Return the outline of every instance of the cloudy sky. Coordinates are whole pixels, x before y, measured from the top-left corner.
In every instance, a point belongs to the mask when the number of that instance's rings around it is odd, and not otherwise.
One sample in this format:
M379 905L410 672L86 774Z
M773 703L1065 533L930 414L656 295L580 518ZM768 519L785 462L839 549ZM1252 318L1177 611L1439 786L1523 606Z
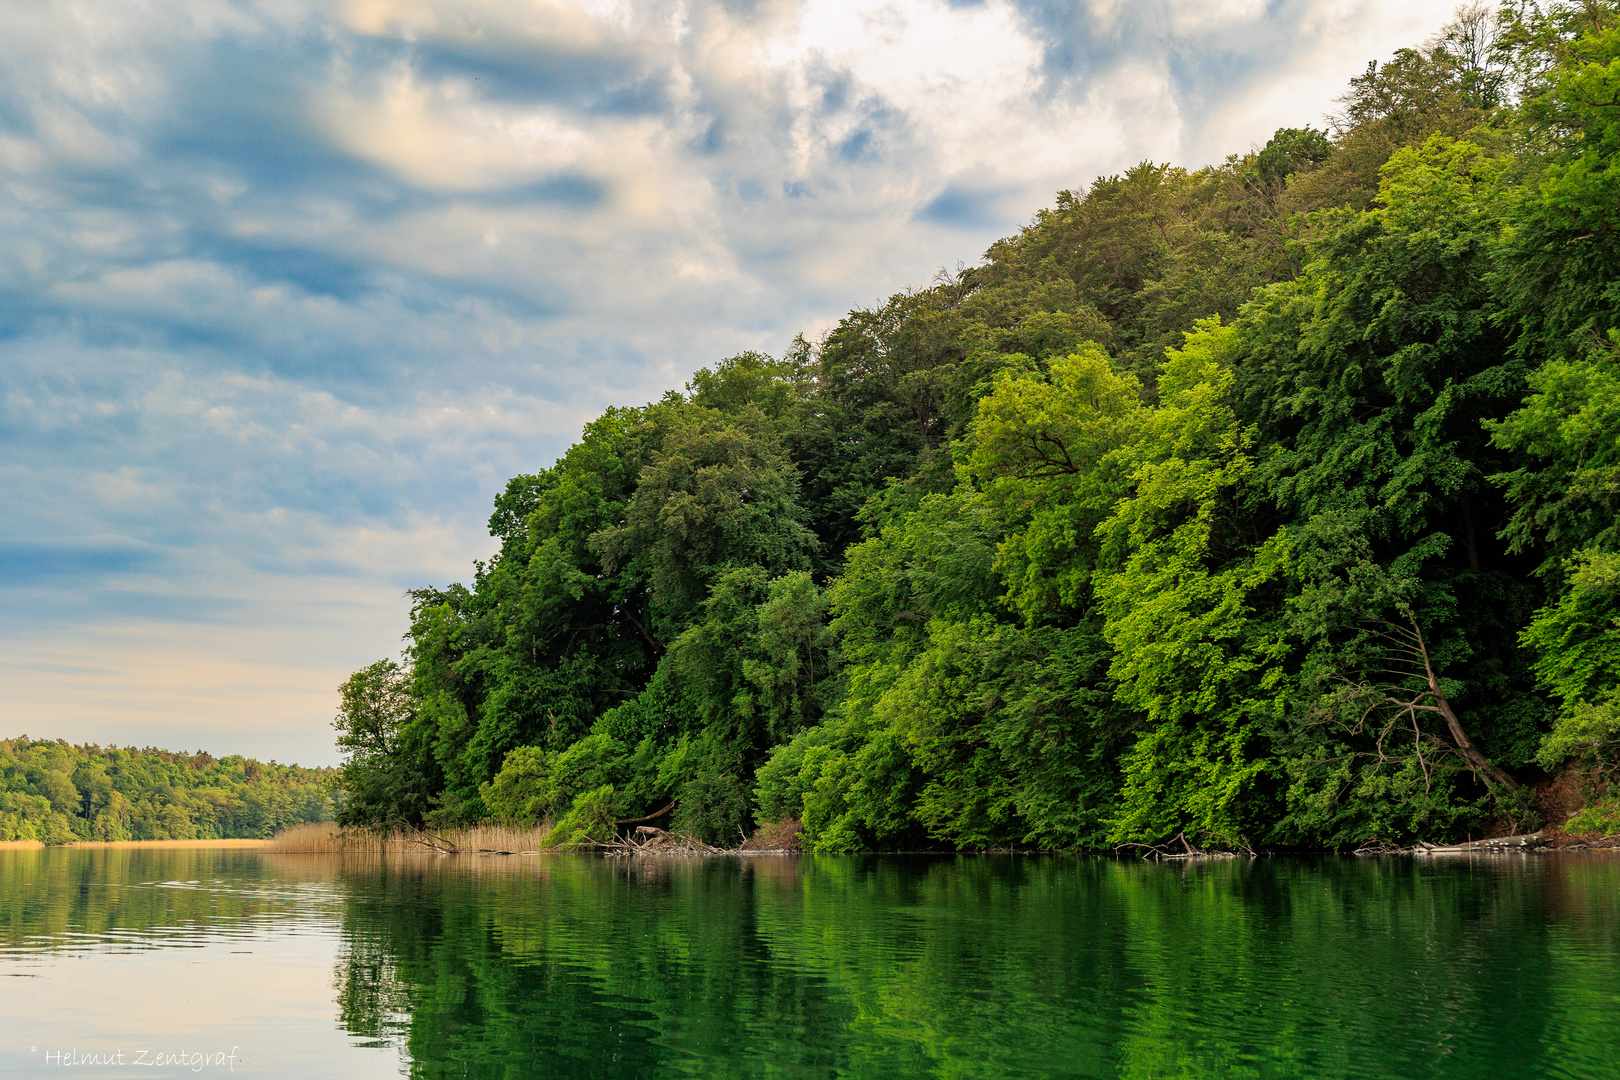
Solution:
M354 668L399 650L407 587L466 578L471 559L489 554L488 503L509 475L546 466L605 405L645 403L717 358L750 348L779 353L790 339L978 254L1065 189L1148 158L1198 166L1263 142L1277 126L1319 122L1351 74L1438 29L1455 0L840 0L241 0L66 1L0 7L0 732L330 763L335 687Z

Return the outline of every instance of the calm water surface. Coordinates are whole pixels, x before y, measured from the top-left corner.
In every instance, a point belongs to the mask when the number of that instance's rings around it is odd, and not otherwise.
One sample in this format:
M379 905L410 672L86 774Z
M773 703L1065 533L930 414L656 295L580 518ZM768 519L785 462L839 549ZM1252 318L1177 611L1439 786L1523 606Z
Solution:
M822 857L648 861L562 856L361 859L232 851L0 851L0 1075L149 1076L153 1075L614 1077L1620 1077L1620 857L1601 855L1456 861L1271 859L1186 866L1059 858Z

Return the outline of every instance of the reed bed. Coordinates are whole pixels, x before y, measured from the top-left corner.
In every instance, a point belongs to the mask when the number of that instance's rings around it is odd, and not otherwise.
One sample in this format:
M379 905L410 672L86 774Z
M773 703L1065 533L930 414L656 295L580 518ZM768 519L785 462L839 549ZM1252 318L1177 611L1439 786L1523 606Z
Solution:
M548 822L528 827L514 827L488 824L452 831L446 835L457 850L498 853L519 853L529 851L547 850L545 842L552 830L552 824Z
M481 853L513 854L546 850L545 840L551 829L548 823L526 828L485 825L439 832L423 831L400 831L385 835L370 831L341 828L330 823L294 825L277 833L261 850L286 853L369 853L434 851L442 854Z

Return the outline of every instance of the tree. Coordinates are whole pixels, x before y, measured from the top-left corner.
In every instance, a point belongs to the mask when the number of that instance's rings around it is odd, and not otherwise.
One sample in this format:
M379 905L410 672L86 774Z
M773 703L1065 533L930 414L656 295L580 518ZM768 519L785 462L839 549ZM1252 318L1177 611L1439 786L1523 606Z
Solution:
M1536 669L1546 687L1561 700L1562 707L1556 722L1540 749L1540 761L1554 769L1570 756L1612 772L1616 753L1620 748L1620 552L1587 550L1571 558L1567 584L1557 602L1539 611L1523 633L1524 642L1537 651Z
M338 732L337 745L345 759L338 773L338 788L344 794L337 818L340 824L386 829L421 823L432 794L413 771L408 757L403 754L405 732L416 716L416 702L409 691L409 675L393 660L381 660L353 674L340 688L340 709L333 725Z
M799 474L759 409L749 405L734 418L692 405L662 413L663 443L643 469L621 523L603 528L589 539L609 573L644 570L651 587L649 637L665 645L692 623L714 580L728 569L758 565L773 574L807 567L818 538L804 523L805 514L798 500Z

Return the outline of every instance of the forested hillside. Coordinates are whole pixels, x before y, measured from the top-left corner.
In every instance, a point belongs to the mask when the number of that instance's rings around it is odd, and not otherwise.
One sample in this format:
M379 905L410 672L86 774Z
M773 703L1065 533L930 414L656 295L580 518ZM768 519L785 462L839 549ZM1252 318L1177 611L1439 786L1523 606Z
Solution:
M56 844L82 840L107 841L265 837L290 824L331 820L334 808L330 793L334 770L262 763L236 756L217 759L199 750L195 755L154 749L78 746L24 737L0 741L0 841L35 840Z
M1150 162L1067 193L973 266L849 315L821 340L721 360L657 403L608 411L551 468L510 481L489 523L501 549L464 584L416 590L405 662L379 661L344 685L342 821L378 826L553 819L564 842L649 818L722 842L771 819L800 818L819 851L928 846L1093 848L1176 836L1274 849L1441 837L1534 816L1528 786L1576 765L1603 800L1620 724L1620 3L1466 10L1435 39L1353 79L1328 130L1282 129L1262 148L1195 171Z

